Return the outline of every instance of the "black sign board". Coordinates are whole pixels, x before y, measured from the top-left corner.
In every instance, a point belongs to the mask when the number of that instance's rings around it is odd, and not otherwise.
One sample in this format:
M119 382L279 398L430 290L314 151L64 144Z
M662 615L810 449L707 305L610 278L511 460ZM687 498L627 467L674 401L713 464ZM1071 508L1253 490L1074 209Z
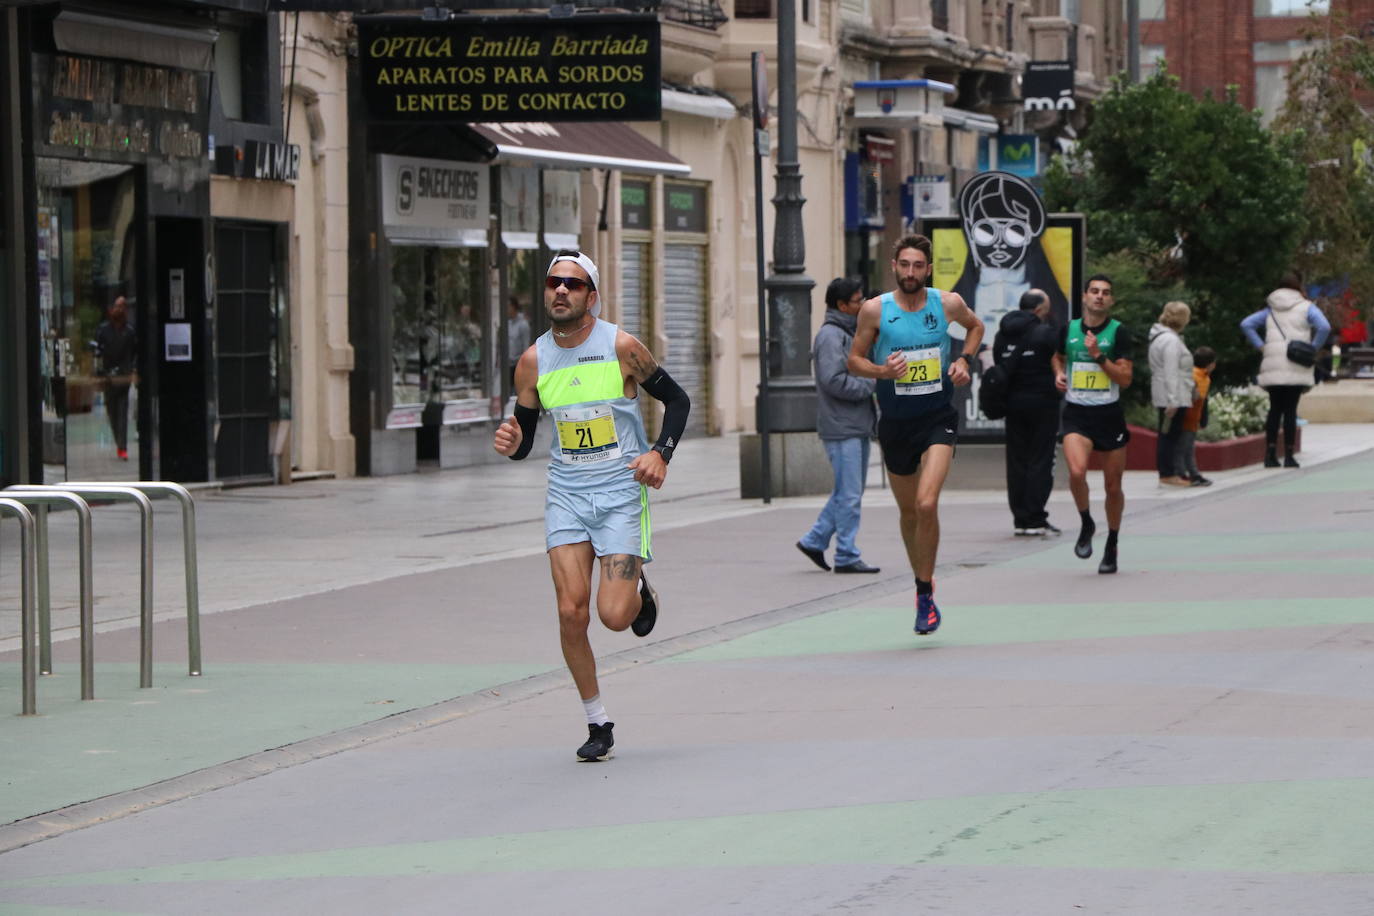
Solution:
M1047 110L1072 110L1076 107L1073 95L1074 83L1074 64L1069 61L1032 61L1027 63L1022 83L1023 108L1028 111Z
M396 16L358 19L362 90L369 117L375 121L411 122L600 121L658 120L661 115L659 22L655 15L584 15L560 20L533 16L504 17L460 17L436 23Z
M167 161L196 170L205 166L208 128L207 92L208 76L198 72L102 58L34 53L35 134L41 155L76 156L123 162Z
M665 230L670 231L705 232L707 228L706 188L702 185L670 182L664 182L664 196Z

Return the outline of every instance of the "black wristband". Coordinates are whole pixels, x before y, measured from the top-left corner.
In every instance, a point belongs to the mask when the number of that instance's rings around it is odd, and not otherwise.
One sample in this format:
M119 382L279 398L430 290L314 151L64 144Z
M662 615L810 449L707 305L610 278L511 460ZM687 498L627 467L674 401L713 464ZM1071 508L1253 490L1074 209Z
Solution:
M674 446L660 444L656 444L650 450L659 452L665 464L670 464L674 450Z
M962 352L955 359L963 359L966 364L966 368L971 368L973 362L977 355L966 352Z

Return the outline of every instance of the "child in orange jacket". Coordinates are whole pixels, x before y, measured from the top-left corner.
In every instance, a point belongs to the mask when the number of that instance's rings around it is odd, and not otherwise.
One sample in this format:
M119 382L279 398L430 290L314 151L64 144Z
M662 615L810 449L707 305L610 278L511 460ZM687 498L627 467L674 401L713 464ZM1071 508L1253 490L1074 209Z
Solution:
M1216 364L1216 353L1211 347L1201 346L1193 353L1195 394L1192 406L1185 413L1176 452L1175 465L1180 471L1180 475L1190 481L1193 486L1210 486L1213 481L1202 476L1197 467L1195 456L1195 444L1198 431L1207 425L1207 400L1210 388L1211 376Z

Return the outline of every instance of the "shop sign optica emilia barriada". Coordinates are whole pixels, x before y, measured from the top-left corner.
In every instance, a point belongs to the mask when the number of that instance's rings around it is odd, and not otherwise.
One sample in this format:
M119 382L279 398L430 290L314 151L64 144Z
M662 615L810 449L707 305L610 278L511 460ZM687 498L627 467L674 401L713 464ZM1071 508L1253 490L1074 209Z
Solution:
M366 18L358 20L360 69L363 95L371 120L396 122L611 121L657 120L661 117L659 21L655 15L599 14L560 19L530 16L504 17L458 17L441 22L395 17Z

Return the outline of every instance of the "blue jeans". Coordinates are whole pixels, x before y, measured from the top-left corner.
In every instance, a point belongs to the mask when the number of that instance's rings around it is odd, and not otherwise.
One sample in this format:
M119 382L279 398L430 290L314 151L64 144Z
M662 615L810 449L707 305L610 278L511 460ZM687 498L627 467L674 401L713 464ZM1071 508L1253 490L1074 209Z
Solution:
M870 441L866 436L836 440L821 440L833 469L834 479L832 492L812 529L800 541L807 548L823 551L827 549L833 535L836 542L834 565L843 566L857 562L860 557L855 541L860 523L861 505L870 453Z

